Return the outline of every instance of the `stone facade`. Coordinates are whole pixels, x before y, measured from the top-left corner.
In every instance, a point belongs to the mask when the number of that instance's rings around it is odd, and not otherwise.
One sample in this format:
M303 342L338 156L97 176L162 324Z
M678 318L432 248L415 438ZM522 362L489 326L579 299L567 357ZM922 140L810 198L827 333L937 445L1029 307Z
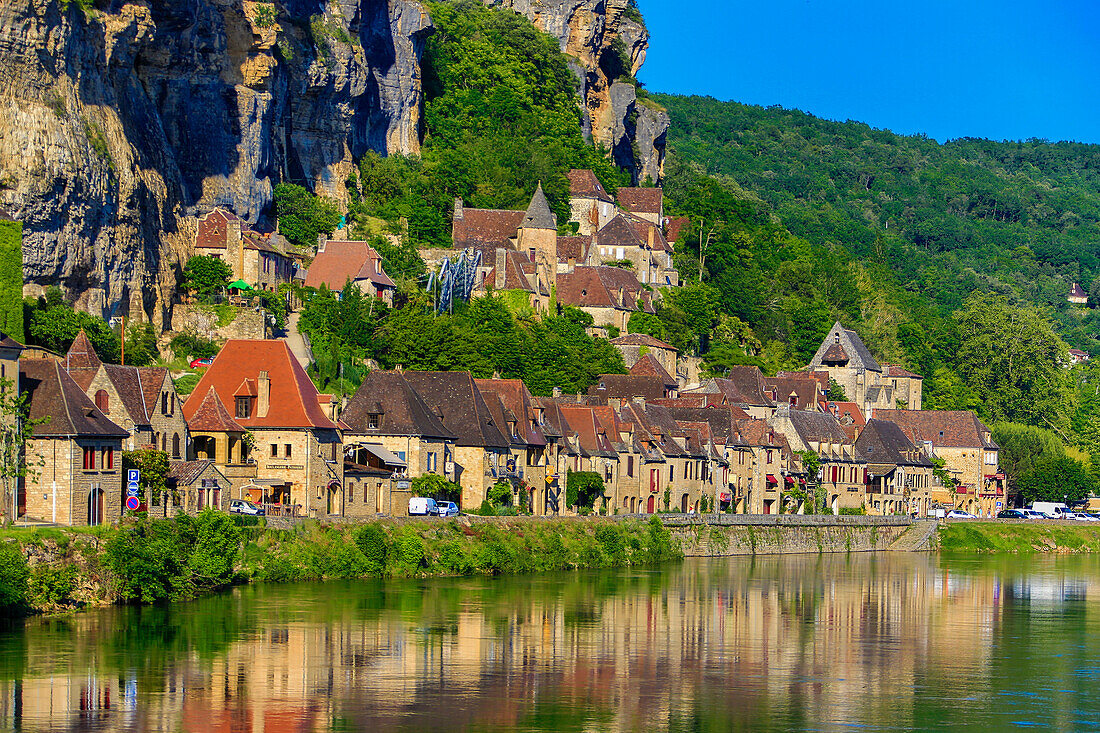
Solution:
M30 439L27 444L28 475L24 482L26 517L68 526L112 524L120 518L123 507L122 439L48 437ZM88 452L95 456L94 468L85 468L85 456Z

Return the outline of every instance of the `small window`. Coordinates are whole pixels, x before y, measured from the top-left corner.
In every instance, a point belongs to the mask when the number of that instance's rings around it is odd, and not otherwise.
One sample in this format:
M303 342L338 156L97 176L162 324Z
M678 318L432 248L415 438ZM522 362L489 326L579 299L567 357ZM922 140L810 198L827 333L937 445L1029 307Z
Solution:
M627 477L633 477L634 473L633 474L634 468L634 461L633 456L627 456Z
M105 469L114 469L114 451L113 447L108 447L103 449L103 455L102 464Z
M437 457L436 453L432 452L427 454L427 472L434 472L436 469L436 465Z
M96 452L94 447L85 447L83 450L83 469L88 470L94 470L96 467Z
M181 456L180 449L181 447L179 434L174 434L172 442L172 455L174 459L179 459Z
M106 414L109 410L109 398L108 394L105 390L101 389L96 392L94 402L95 400L95 406L102 412Z
M272 458L278 458L278 448L277 444L270 444L270 453Z
M251 411L251 398L247 396L237 396L235 402L235 417L237 418L246 419L250 417Z
M378 413L369 413L367 419L367 429L372 430L376 430L380 428L381 420L381 415Z
M396 451L395 454L401 462L406 462L406 451ZM495 453L493 456L494 460L496 458Z
M284 444L285 458L292 458L292 444Z

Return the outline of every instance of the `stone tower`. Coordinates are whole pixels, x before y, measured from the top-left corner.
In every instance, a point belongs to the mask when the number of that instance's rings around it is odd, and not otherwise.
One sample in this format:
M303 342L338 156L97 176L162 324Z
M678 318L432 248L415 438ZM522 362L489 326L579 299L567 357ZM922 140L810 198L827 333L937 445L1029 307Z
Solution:
M552 299L556 291L557 258L557 227L556 218L549 206L540 182L532 198L518 231L517 249L528 256L535 264L538 290L545 289Z

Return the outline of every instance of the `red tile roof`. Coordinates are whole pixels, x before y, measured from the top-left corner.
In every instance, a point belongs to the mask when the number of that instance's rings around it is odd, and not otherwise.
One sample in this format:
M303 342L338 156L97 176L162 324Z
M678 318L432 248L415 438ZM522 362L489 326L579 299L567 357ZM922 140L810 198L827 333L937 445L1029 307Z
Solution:
M577 236L569 236L559 237L557 243L557 253L559 262L567 262L572 259L575 262L583 263L587 258L593 239L589 236L579 235Z
M983 434L990 434L989 430L972 411L929 411L874 409L874 418L896 423L917 446L923 441L930 441L934 446L976 448L986 447L994 449L998 446L991 441L986 441Z
M471 247L482 251L484 258L488 258L496 248L513 249L510 239L515 237L525 215L526 211L491 210L463 208L461 216L456 216L453 221L452 238L455 249Z
M601 307L654 312L651 293L644 290L637 278L632 272L620 268L601 266L576 266L572 273L564 273L557 276L557 297L559 303L581 307ZM619 295L620 287L623 292L621 301Z
M691 226L689 217L671 217L667 222L665 234L667 241L672 242L678 241L681 233Z
M574 169L569 171L567 175L570 186L570 196L574 198L593 198L612 203L611 197L599 182L593 171L585 169Z
M308 269L305 286L317 288L326 284L331 290L340 291L348 281L366 280L371 282L378 288L396 288L395 284L383 269L380 254L365 242L353 241L330 240L325 242L323 251L319 251Z
M676 389L678 386L678 380L670 375L668 371L663 367L651 353L647 353L641 355L637 362L630 368L629 374L637 376L641 375L648 376L653 376L659 378L668 389Z
M625 187L618 190L617 197L619 205L628 211L635 213L641 213L660 214L663 209L663 189L657 188Z
M610 343L616 346L636 345L669 350L676 351L675 347L648 334L642 333L635 333L621 336L611 340Z
M922 376L898 366L890 365L883 365L883 367L886 372L886 376L903 377L919 379L923 379Z
M219 399L214 387L210 386L195 410L191 413L191 417L187 419L188 427L191 431L208 432L245 432L245 428L235 421ZM185 417L188 411L185 409Z
M285 341L271 340L229 340L200 379L193 395L204 395L212 386L226 410L234 404L233 397L241 387L251 383L253 390L258 382L260 371L267 371L271 382L268 414L264 417L234 418L237 422L246 428L307 428L336 429L337 425L324 414L318 403L318 392L297 360L291 353ZM193 397L184 404L184 417L189 421L200 406Z
M866 423L865 416L857 403L848 401L843 402L830 401L826 403L826 410L834 415L839 421L844 422L846 417L851 418L853 424L860 427Z
M641 397L645 399L654 399L666 397L666 389L663 379L654 376L642 375L628 375L606 374L600 376L596 385L589 388L588 395L597 397L631 399L635 397Z

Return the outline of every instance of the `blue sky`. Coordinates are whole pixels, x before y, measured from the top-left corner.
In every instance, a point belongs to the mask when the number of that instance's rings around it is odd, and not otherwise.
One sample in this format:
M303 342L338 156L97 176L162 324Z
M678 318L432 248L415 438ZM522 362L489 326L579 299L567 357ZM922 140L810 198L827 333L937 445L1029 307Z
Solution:
M797 108L828 119L857 120L901 133L925 133L938 140L967 136L1000 139L1042 138L1100 143L1100 0L919 0L903 3L875 0L637 0L651 31L650 51L639 77L651 91L699 94L754 104Z

